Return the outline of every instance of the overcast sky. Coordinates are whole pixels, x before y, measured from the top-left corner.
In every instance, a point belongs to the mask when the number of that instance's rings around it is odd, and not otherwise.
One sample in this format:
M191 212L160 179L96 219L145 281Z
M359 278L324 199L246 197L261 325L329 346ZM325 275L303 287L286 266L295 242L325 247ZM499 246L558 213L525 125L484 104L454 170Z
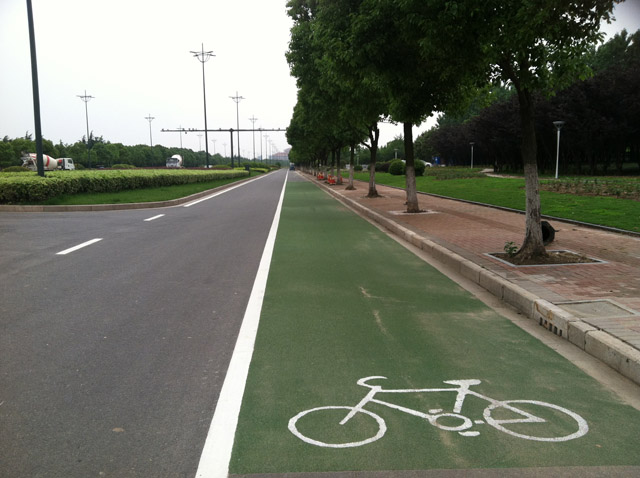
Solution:
M239 102L240 128L251 129L251 117L256 117L255 128L287 128L296 100L296 87L285 58L292 22L286 14L286 0L183 0L171 2L156 0L32 0L35 24L43 136L55 142L74 143L86 134L85 103L77 96L85 93L94 97L88 104L90 130L109 141L127 144L149 144L149 121L144 117L151 116L152 143L179 147L180 134L160 131L166 129L204 127L202 65L189 51L204 49L215 54L205 65L208 128L236 129L236 104L230 97L238 94L246 99ZM28 25L25 0L0 0L0 136L19 137L34 130ZM616 23L604 28L610 34L623 28L633 32L640 28L640 0L628 0L615 8ZM229 132L209 134L209 151L230 154ZM401 126L383 125L381 145L402 134ZM244 133L240 139L243 156L253 156L253 133ZM191 133L182 136L183 146L198 150L205 139ZM284 131L268 133L278 150L287 147ZM414 130L415 136L432 125L431 121ZM259 155L260 139L256 133L256 154Z

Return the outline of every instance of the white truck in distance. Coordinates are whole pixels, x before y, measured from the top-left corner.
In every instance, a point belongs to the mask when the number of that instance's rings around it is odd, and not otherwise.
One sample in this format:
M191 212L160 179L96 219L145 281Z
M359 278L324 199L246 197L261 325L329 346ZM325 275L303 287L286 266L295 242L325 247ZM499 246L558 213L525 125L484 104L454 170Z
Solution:
M183 167L183 159L181 155L175 154L166 160L166 167L169 168L179 168Z
M43 155L43 162L44 170L55 170L59 169L70 170L74 170L75 166L72 158L61 158L55 159L47 155ZM36 153L28 153L21 158L23 162L22 166L37 172L37 157Z

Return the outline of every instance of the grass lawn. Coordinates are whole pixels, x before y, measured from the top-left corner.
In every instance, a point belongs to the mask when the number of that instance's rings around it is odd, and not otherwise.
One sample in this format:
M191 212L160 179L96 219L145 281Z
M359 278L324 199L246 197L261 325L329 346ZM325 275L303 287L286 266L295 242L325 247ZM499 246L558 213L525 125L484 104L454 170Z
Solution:
M640 233L640 201L613 197L580 195L547 191L540 191L542 208L542 214L628 230ZM501 178L485 177L439 180L432 176L416 177L417 190L423 192L521 210L525 211L525 201L524 178ZM376 184L405 188L405 176L394 176L387 173L376 173ZM355 179L368 182L369 172L354 174Z
M45 205L82 205L105 204L119 204L148 202L165 201L184 197L231 183L247 178L242 176L241 178L223 179L208 182L142 189L138 189L109 193L91 193L59 196L39 203ZM251 173L251 177L258 175L260 173Z

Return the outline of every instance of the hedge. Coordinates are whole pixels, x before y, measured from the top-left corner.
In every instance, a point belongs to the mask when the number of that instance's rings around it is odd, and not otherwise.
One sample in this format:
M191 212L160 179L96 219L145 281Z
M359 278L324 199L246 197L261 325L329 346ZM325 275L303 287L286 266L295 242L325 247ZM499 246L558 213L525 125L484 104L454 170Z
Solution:
M108 171L55 171L47 172L45 177L40 177L35 172L0 174L0 204L6 204L37 203L58 196L66 194L115 192L132 189L149 188L205 182L249 176L249 171L199 171L180 170L176 171L156 170L110 170Z

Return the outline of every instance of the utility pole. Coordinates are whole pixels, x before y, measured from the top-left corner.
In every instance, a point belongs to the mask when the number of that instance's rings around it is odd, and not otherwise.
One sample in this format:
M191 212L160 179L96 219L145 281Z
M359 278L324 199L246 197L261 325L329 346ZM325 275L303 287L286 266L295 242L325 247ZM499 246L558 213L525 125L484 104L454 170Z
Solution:
M90 142L89 132L88 111L88 107L87 103L94 97L87 95L86 90L84 95L76 95L80 98L85 102L86 125L87 133L86 139L87 143L88 157L89 169L91 169Z
M259 119L254 117L256 116L254 115L248 120L252 121L252 126L253 146L253 161L257 160L256 159L255 142L255 122Z
M35 32L31 0L27 0L28 25L30 42L31 65L32 73L32 85L33 97L36 144L36 157L37 175L44 177L43 147L41 127L39 92L36 51L35 38Z
M155 118L156 117L151 117L149 112L149 116L145 117L149 122L150 140L150 145L151 149L153 147L152 140L152 134L151 123Z
M245 98L238 95L237 91L235 97L229 97L236 103L237 115L237 144L238 158L240 158L240 148L239 135L240 131L239 124L239 102ZM240 159L238 159L238 164L240 163ZM233 159L233 153L232 155L232 161Z
M215 56L212 51L205 52L204 49L203 44L201 44L201 52L191 51L191 52L202 64L203 90L204 115L205 133L206 165L207 169L209 168L209 161L207 128L207 117L206 100L205 71L204 64L213 56Z

